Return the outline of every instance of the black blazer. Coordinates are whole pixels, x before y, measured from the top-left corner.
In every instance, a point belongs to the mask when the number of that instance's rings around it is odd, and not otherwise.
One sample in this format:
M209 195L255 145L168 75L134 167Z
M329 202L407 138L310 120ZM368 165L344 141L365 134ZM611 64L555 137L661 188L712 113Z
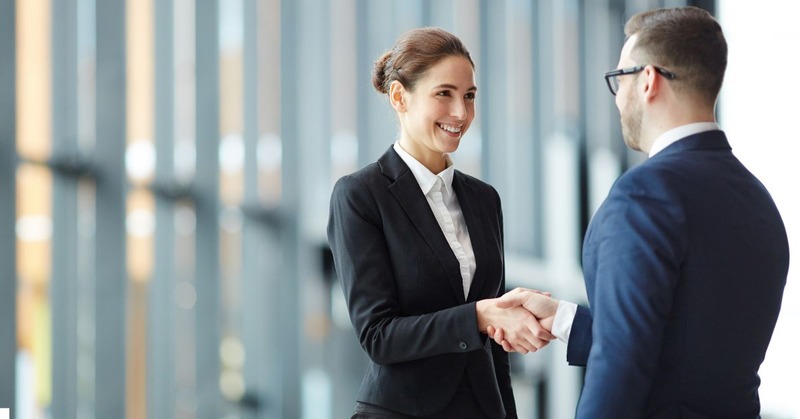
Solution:
M517 417L511 386L507 352L477 331L475 301L495 297L505 292L502 216L499 195L490 185L457 171L454 176L453 187L461 207L473 247L477 265L469 295L465 301L458 262L435 218L412 172L391 146L378 161L350 175L342 177L335 185L331 200L328 236L338 276L341 282L352 322L361 345L371 360L357 395L357 400L409 415L420 416L439 412L450 401L466 373L477 399L489 418Z

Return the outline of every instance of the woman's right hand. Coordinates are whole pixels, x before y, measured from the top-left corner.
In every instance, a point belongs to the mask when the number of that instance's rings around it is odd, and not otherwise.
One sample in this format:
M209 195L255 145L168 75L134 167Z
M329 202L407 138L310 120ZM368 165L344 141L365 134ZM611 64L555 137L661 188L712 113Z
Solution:
M537 351L545 346L555 338L549 331L542 326L533 314L522 306L514 306L508 307L498 298L477 301L476 309L479 332L486 333L490 326L503 331L504 340L514 351L524 354Z
M553 323L558 307L559 302L551 297L550 293L541 291L523 288L517 288L496 299L495 306L501 308L523 307L535 316L540 325L545 328L548 332L552 331ZM486 332L488 336L494 340L508 352L516 352L527 353L525 348L522 348L508 340L506 336L507 334L503 327L495 325L489 325Z

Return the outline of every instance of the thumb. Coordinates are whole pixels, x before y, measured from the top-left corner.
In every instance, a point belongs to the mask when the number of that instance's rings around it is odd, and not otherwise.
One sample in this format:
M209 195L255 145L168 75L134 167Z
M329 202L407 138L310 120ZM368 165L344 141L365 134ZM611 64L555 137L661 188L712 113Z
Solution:
M496 301L496 307L504 309L523 305L527 301L528 297L525 291L519 288L507 293L500 297Z

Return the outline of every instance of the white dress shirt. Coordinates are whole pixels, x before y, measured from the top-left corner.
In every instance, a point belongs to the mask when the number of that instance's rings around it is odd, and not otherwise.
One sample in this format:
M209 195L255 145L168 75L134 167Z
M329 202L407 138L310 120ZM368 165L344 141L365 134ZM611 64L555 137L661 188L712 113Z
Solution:
M676 127L661 134L653 143L649 153L649 157L652 157L659 152L680 139L703 132L720 129L717 123L713 122L698 122Z
M465 300L467 298L476 267L476 263L473 249L461 208L452 186L453 176L455 171L453 162L449 155L445 155L447 168L438 174L434 174L401 147L398 140L392 146L409 168L417 181L446 239L459 263Z
M713 122L698 122L677 127L669 130L659 135L653 143L648 156L652 157L672 144L686 137L703 132L720 129L717 123ZM561 300L558 306L551 333L562 342L568 343L573 321L577 311L577 305L567 301Z

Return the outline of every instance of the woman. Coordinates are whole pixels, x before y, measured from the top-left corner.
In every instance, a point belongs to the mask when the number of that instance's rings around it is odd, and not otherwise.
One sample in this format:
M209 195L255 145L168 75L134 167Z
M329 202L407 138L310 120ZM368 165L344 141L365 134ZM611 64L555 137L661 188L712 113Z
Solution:
M403 34L394 47L375 62L372 82L378 93L387 94L399 120L400 137L377 162L339 180L332 193L328 237L353 324L361 344L371 360L357 396L354 418L517 418L510 380L507 352L481 333L490 325L504 329L506 340L525 351L535 351L552 339L529 312L519 306L501 310L493 299L504 293L503 230L499 196L492 186L456 170L449 154L456 151L475 116L474 65L466 48L456 36L437 28L421 28Z

